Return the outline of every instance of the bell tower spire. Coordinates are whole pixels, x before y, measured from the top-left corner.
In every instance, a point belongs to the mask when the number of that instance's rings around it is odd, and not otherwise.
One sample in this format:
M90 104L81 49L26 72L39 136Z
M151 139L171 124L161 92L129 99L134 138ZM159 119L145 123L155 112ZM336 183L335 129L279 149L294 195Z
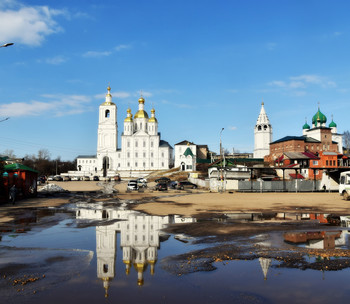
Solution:
M264 156L269 154L270 152L269 145L272 141L272 127L270 123L269 119L265 111L264 104L264 100L263 102L262 100L260 113L257 120L254 131L254 158L264 158Z

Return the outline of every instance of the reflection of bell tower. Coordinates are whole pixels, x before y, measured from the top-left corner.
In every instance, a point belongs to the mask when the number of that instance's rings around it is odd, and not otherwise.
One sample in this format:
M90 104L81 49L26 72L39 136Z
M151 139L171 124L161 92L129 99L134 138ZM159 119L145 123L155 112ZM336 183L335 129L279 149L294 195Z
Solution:
M103 280L103 285L105 289L105 297L109 297L108 296L109 281L113 279L115 275L115 271L116 237L116 233L114 227L104 226L97 226L96 229L96 243L97 265L97 277Z
M271 262L271 259L260 257L259 259L260 265L264 275L264 280L267 280L267 276L268 270L270 266Z

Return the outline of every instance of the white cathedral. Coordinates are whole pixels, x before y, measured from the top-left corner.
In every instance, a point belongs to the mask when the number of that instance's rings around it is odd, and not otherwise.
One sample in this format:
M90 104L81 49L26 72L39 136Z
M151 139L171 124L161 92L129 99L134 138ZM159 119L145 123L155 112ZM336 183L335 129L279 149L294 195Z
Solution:
M173 163L173 149L168 142L161 140L154 108L151 109L151 118L144 109L145 99L141 96L138 101L139 104L137 113L133 116L129 107L127 110L127 116L124 120L123 131L121 135L121 149L118 149L118 137L117 106L112 101L111 89L108 85L105 101L99 107L99 116L97 146L97 155L89 156L77 156L77 172L69 172L70 175L110 177L117 175L128 176L132 171L134 175L144 176L154 170L163 170L168 169Z

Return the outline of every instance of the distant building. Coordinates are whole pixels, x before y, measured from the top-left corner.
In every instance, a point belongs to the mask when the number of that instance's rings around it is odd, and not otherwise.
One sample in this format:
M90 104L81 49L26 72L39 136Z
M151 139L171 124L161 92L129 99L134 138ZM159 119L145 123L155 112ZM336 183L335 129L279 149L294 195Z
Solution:
M209 151L207 145L197 145L191 142L185 140L174 145L175 149L175 161L174 166L179 168L182 171L196 171L196 164L202 160L208 158Z
M261 107L260 113L257 120L254 130L254 158L263 158L270 153L270 148L269 146L272 141L272 127L264 108L264 102L262 102Z

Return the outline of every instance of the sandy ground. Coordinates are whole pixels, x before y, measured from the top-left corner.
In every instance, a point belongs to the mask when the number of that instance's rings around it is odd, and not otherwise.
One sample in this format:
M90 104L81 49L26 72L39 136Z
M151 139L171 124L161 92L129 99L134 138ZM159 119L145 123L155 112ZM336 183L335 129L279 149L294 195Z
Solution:
M350 202L344 201L338 193L222 193L211 193L205 190L178 191L172 190L164 192L153 191L149 190L155 183L150 183L149 188L143 192L126 192L126 182L120 182L115 187L118 191L117 197L121 199L132 200L139 200L141 203L133 207L134 209L145 212L149 214L160 215L177 214L187 216L191 216L200 214L217 213L256 212L293 212L316 213L335 213L345 215L350 214ZM10 211L15 209L33 207L58 206L67 202L69 198L59 197L51 197L47 198L37 198L26 200L17 201L15 205L5 204L0 206L1 215L0 218L0 223L11 220ZM102 189L98 182L90 181L71 181L67 182L53 182L64 189L74 192L77 191L97 191Z

